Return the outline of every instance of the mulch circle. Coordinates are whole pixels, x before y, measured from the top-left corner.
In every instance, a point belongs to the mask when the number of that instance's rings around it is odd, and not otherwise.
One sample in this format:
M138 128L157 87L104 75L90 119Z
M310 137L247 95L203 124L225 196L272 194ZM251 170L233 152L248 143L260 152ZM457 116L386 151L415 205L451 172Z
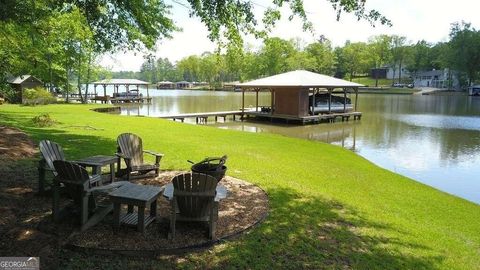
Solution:
M210 240L207 236L208 229L206 224L199 222L177 222L176 235L174 240L168 240L167 236L169 229L169 214L170 206L168 200L162 197L157 202L157 220L146 228L144 235L138 232L132 227L121 225L119 230L114 232L112 228L113 220L112 215L108 215L102 222L84 232L74 232L66 242L66 247L77 250L103 254L121 254L131 256L155 256L161 254L179 253L210 246L221 241L237 236L263 221L267 215L269 207L267 194L257 186L239 179L227 176L219 182L228 189L228 197L219 202L219 217L217 223L216 240ZM150 178L134 181L138 184L155 185L161 186L170 182L173 176L184 172L178 171L166 171L156 178Z

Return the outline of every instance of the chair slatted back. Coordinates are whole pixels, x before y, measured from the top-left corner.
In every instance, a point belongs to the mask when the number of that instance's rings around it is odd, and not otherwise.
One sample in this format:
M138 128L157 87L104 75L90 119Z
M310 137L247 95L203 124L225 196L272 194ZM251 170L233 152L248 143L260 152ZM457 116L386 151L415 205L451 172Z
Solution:
M56 160L53 163L54 167L58 174L56 178L58 181L63 183L68 184L80 185L89 188L89 180L90 178L86 169L76 164L68 161Z
M130 133L123 133L117 137L117 142L120 153L121 153L130 158L131 158L131 165L134 166L142 165L144 163L143 156L143 146L142 139L138 136L134 134Z
M39 146L41 154L47 165L53 172L56 177L57 174L53 162L56 160L64 160L66 159L62 148L60 145L54 142L47 140L44 140L40 141Z
M208 210L216 195L216 188L218 181L213 177L205 174L195 173L187 173L185 174L177 175L172 180L174 188L174 197L176 200L181 215L186 217L197 218L208 215Z

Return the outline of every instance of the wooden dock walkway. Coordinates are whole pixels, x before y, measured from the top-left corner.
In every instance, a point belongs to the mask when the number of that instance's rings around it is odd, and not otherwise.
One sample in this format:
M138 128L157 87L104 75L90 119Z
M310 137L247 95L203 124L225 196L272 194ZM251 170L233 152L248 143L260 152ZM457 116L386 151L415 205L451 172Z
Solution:
M247 111L244 113L240 110L236 111L228 111L212 112L190 113L172 115L160 116L159 118L167 119L171 119L175 121L177 120L177 119L184 123L185 118L195 118L197 124L200 123L207 123L208 119L208 117L215 117L215 122L217 122L219 118L223 118L223 121L226 121L227 116L232 116L232 117L235 122L237 116L241 117L243 113L244 115Z
M263 112L253 111L246 111L245 114L247 117L251 116L261 118L273 120L281 120L287 123L301 123L301 124L326 122L334 123L337 119L341 119L342 122L347 121L351 118L354 120L360 120L362 116L362 112L351 112L339 113L323 114L313 115L298 117L287 115L272 114Z
M225 122L228 116L232 116L232 118L235 122L237 115L240 120L242 120L246 117L253 117L264 118L272 120L276 119L294 123L296 122L301 124L327 122L334 123L338 118L342 121L349 121L350 117L354 120L360 120L362 116L362 112L348 112L342 113L322 114L310 116L297 117L286 115L272 115L269 113L262 112L249 108L242 112L242 110L232 111L209 112L191 113L180 114L160 116L159 118L176 120L180 120L182 123L187 118L195 118L197 124L202 123L206 124L209 117L214 117L216 123L220 117Z

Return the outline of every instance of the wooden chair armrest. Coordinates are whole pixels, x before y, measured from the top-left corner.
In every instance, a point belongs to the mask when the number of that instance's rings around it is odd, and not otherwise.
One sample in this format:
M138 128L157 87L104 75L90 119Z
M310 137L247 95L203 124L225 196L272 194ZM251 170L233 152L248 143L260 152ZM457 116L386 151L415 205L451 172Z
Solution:
M163 157L164 155L165 154L159 153L157 153L150 150L143 150L143 152L157 157Z
M165 154L157 153L154 152L149 150L145 150L142 152L155 156L155 163L158 167L160 163L160 161L164 155Z

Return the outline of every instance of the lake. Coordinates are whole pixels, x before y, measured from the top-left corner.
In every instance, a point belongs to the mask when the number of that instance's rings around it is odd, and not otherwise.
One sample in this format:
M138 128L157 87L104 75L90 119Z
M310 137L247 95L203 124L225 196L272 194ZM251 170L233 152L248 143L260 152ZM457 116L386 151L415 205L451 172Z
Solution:
M234 122L229 119L224 123L214 123L210 121L208 125L226 129L232 129L250 132L268 132L306 139L322 141L349 149L382 167L411 178L441 190L480 204L480 97L456 96L387 95L386 95L363 94L359 95L359 111L363 112L362 121L339 122L331 124L296 126L278 124L272 125L266 122ZM179 90L150 90L150 94L153 98L152 104L133 104L122 106L122 114L154 116L182 113L237 110L241 107L241 93ZM268 93L260 93L260 105L269 105L270 97ZM255 94L246 94L246 106L255 106ZM193 118L188 122L193 123Z

